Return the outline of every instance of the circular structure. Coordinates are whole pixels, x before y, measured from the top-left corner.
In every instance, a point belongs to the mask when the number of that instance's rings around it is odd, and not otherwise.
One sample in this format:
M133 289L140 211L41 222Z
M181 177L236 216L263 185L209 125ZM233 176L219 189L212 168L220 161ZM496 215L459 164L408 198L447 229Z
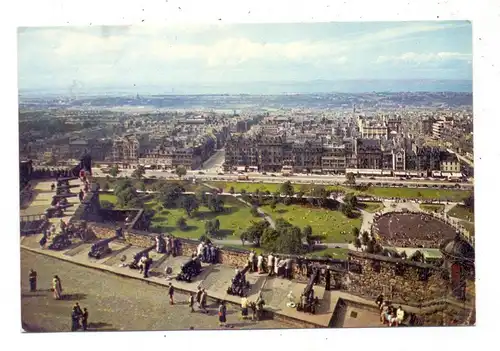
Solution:
M374 234L378 237L378 241L383 245L399 247L430 248L439 248L443 240L456 238L456 229L443 221L428 214L423 213L401 212L389 212L375 218L372 228Z

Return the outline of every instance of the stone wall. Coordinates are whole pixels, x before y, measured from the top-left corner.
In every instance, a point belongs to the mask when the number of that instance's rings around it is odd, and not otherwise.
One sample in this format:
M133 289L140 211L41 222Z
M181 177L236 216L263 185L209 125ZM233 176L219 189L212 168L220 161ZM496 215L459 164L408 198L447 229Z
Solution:
M349 251L349 265L356 265L357 269L350 269L344 283L344 289L349 292L358 295L375 299L379 294L383 294L389 299L395 302L410 304L414 305L422 303L426 301L446 298L449 292L447 280L443 278L443 269L430 265L359 252Z
M95 236L96 238L101 239L105 239L114 237L116 234L116 228L113 226L100 223L90 222L87 223L88 227Z

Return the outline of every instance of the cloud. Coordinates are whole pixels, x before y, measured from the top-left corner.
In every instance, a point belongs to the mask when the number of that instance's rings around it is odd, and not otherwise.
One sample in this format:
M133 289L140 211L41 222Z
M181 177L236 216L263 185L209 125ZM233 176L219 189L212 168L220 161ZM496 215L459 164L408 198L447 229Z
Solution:
M423 53L408 52L400 55L392 56L379 56L376 61L378 63L413 63L417 64L426 63L436 62L455 61L464 61L471 62L472 55L470 54L455 52Z

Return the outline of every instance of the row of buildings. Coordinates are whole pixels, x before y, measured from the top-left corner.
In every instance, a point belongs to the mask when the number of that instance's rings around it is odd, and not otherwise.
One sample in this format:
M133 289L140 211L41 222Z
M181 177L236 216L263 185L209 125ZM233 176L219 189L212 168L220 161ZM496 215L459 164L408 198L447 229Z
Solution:
M241 135L233 135L227 142L225 168L246 167L257 168L261 171L279 172L283 167L291 168L294 172L343 173L348 169L403 171L414 171L424 177L433 171L456 173L461 171L460 164L456 156L439 147L427 146L408 132L400 116L388 116L366 117L353 114L352 118L339 121L307 119L296 120L286 117L280 117L264 121L259 125L252 128L248 133Z

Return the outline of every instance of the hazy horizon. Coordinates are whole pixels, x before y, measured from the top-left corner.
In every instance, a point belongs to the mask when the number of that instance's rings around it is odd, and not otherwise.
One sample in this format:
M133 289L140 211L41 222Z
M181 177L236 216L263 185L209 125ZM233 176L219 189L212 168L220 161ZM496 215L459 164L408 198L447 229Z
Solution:
M356 87L328 86L331 82L364 81L411 81L408 88L386 84L365 88L364 92L376 90L414 90L418 88L416 81L424 82L424 88L435 92L435 87L428 85L428 81L472 81L472 25L466 21L433 21L429 22L375 22L209 25L173 25L164 27L128 26L18 28L18 71L20 91L62 91L123 90L143 93L154 88L158 90L151 93L205 93L207 86L213 85L214 93L293 93L293 86L281 91L283 84L296 84L298 92L322 92L360 90ZM320 87L304 88L310 82L319 83ZM446 89L463 89L450 86ZM266 85L274 86L267 90Z

